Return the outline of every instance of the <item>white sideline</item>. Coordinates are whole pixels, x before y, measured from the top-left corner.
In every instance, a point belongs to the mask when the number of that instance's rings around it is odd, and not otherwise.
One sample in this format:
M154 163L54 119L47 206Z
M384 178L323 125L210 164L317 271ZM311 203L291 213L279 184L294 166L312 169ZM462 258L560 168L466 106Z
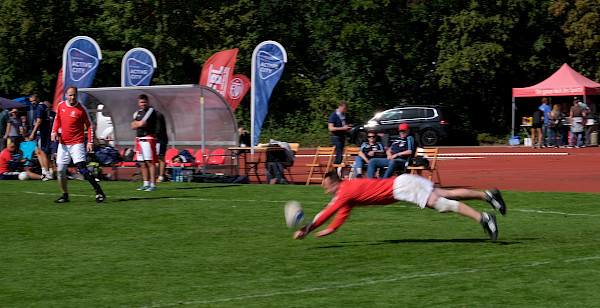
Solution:
M248 202L273 203L284 203L288 201L284 200L263 200L241 199L221 199L199 198L187 198L167 197L166 200L183 200L206 201L211 201L215 202L226 201L241 202L239 203ZM575 216L600 216L596 214L572 213L539 210L519 209L510 208L511 211L517 211L529 213L548 214L566 215ZM125 196L107 195L108 198L115 199L113 198L119 199L136 198L132 196ZM37 192L25 191L23 192L28 194L43 195L57 195L55 194L43 193ZM326 204L326 202L316 201L302 201L302 203L307 204ZM95 198L95 195L74 194L70 194L70 196L83 197ZM405 205L400 204L396 204L393 206L406 207Z
M453 275L478 272L511 269L525 268L562 262L566 263L600 259L600 256L591 256L579 258L563 260L539 261L530 263L509 265L493 268L466 269L462 270L443 272L419 274L405 275L391 278L375 280L370 280L342 285L334 285L322 287L316 287L292 291L283 291L261 294L249 295L209 300L201 300L162 304L158 304L150 306L144 306L140 308L156 308L177 306L184 305L207 304L240 300L244 300L262 297L270 297L282 295L289 295L334 289L340 289L381 283L392 282L409 279L433 277Z

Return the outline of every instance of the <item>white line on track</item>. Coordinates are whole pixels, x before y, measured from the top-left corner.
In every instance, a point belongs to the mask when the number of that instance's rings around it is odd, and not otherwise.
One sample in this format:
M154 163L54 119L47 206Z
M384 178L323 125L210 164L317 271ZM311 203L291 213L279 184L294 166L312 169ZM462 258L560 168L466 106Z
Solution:
M428 273L405 275L383 279L369 280L365 280L361 282L339 285L333 285L321 287L316 287L291 291L282 291L262 294L248 295L208 300L199 300L173 303L159 304L148 306L142 308L159 308L185 305L204 304L245 300L264 297L271 297L283 295L291 295L336 289L342 289L352 287L357 287L381 283L396 282L396 281L412 279L456 275L480 272L493 271L511 269L527 268L542 265L561 263L579 262L600 259L600 256L591 256L573 259L561 260L539 261L529 263L508 265L494 268L475 268L453 271Z
M495 153L439 153L438 156L559 156L570 155L566 152L552 152L548 153L540 152L530 153L525 152L523 153L516 152L514 153L509 153L497 152Z

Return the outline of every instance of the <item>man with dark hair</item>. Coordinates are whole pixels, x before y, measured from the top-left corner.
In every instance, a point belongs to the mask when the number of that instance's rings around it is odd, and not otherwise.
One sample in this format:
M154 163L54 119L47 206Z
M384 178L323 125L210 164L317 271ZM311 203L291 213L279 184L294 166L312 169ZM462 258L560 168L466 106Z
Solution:
M52 177L49 171L49 165L50 143L50 126L48 114L48 109L46 105L39 102L41 102L38 94L32 94L30 97L30 101L33 107L33 126L28 139L37 143L36 153L42 170L42 180L50 180Z
M136 142L136 149L137 159L141 165L141 170L143 181L143 185L136 190L151 191L156 191L156 167L155 165L158 161L156 150L157 135L156 137L157 118L156 113L153 108L149 106L149 97L145 94L141 94L138 99L139 110L135 112L133 116L134 120L131 124L131 128L135 130L137 135Z
M92 123L87 110L83 104L77 101L78 89L74 86L69 86L66 90L66 100L58 104L57 111L51 133L51 140L59 142L57 154L57 177L61 190L62 194L60 198L54 201L56 203L65 203L70 201L69 199L67 183L67 168L71 160L76 166L79 172L93 187L96 193L96 202L99 203L104 201L106 197L97 181L87 168L86 159L86 147L88 152L93 151L93 131ZM85 129L87 129L87 145L84 145L85 139ZM60 128L61 132L60 137L58 134Z
M345 114L347 110L347 103L344 101L340 101L336 110L330 114L328 121L328 129L332 134L332 138L331 136L332 143L336 148L336 153L335 164L341 164L343 157L343 151L345 144L345 140L347 131L350 130L350 126L347 125L346 120Z
M312 222L302 228L294 234L294 239L302 239L309 233L322 225L335 215L333 220L326 229L316 233L316 238L332 234L344 223L354 206L389 205L399 200L416 204L422 209L426 207L441 212L454 212L478 221L489 234L492 242L497 240L498 232L495 215L484 212L479 212L457 200L479 199L489 202L493 208L500 211L504 215L506 211L506 207L499 191L495 189L483 192L464 189L446 190L439 188L434 188L434 183L420 176L405 174L392 178L382 180L370 179L340 180L335 171L330 171L325 176L323 183L325 192L334 196L328 206L315 216Z

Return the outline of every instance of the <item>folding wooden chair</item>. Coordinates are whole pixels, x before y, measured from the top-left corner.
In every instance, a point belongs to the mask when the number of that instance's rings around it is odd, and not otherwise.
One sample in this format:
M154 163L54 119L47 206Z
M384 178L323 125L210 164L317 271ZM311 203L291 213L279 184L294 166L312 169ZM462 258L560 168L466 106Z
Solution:
M333 147L318 147L315 153L315 155L312 163L305 165L308 167L310 167L310 169L306 185L308 185L314 180L318 180L322 184L325 174L332 168L335 151L335 146ZM316 170L319 176L314 176Z
M348 146L344 150L342 161L340 164L333 164L332 166L333 168L337 168L338 174L341 178L344 176L346 169L350 169L354 166L354 162L357 156L360 151L360 147L353 147ZM352 178L353 174L351 169L348 173L348 177Z
M423 157L429 160L429 166L407 166L406 169L407 173L410 169L410 174L417 174L421 176L423 171L427 171L430 172L428 180L432 181L435 172L437 174L438 182L437 182L441 187L441 179L437 165L438 147L434 148L417 148L415 157Z

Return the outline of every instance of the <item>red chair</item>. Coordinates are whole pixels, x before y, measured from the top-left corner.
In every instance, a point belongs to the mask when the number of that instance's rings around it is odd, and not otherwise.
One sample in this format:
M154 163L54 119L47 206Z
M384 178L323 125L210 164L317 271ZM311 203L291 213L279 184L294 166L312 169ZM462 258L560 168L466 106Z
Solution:
M220 165L224 164L225 158L225 149L222 149L218 148L220 149L215 149L210 155L208 161L207 159L207 164L212 165Z
M203 154L202 149L200 149L196 152L195 157L195 162L197 166L203 166L203 156L207 157L204 159L207 160L210 152L207 148Z
M166 165L171 167L176 166L178 167L182 164L174 164L173 161L173 157L177 156L179 153L179 151L177 149L173 148L169 149L168 149L165 154L165 161Z

